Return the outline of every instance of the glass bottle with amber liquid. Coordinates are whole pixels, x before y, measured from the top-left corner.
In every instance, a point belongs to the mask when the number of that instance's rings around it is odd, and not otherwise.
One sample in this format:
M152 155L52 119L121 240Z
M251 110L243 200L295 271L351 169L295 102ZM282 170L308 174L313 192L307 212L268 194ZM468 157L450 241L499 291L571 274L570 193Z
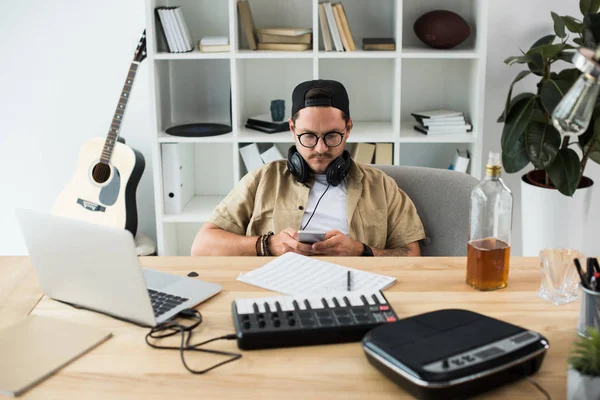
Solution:
M512 219L513 209L513 196L510 190L501 178L500 153L490 152L486 168L486 176L472 191L470 201L470 218L466 281L473 288L484 291L500 289L506 287L508 280L510 257Z

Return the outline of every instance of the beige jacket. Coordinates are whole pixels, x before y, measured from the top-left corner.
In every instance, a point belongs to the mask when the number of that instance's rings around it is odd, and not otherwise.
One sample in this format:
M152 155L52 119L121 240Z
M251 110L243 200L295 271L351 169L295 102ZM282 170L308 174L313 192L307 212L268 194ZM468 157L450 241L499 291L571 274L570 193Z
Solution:
M246 236L257 236L271 231L277 233L290 226L299 231L312 181L305 184L296 181L287 168L286 160L278 160L265 165L244 176L236 186L217 207L208 221L227 231ZM401 190L393 179L378 169L353 161L347 180L347 215L349 226L349 236L353 239L378 249L391 249L404 247L408 244L425 238L424 228L411 199Z

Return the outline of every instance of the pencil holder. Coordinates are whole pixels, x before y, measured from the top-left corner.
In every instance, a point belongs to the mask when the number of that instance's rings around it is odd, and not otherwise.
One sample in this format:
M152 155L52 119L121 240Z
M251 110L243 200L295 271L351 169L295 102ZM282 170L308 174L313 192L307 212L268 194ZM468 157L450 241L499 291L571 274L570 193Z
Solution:
M585 337L588 337L587 328L595 328L600 329L600 292L594 291L581 287L582 292L580 306L580 312L578 324L578 334Z

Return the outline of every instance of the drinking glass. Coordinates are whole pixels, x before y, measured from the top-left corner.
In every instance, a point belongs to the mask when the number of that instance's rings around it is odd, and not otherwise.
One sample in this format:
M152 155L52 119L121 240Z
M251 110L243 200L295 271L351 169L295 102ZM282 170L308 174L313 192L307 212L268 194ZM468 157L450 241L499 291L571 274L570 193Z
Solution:
M573 261L576 258L583 259L584 255L578 251L573 249L544 249L540 251L541 275L541 285L538 294L539 297L549 301L557 305L561 305L575 301L578 297L578 290L580 279Z

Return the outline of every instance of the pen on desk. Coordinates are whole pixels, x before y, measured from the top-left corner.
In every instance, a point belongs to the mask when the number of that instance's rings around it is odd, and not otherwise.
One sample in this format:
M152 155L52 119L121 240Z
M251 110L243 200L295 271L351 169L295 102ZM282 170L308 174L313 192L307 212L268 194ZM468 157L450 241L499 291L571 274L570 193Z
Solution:
M351 272L349 269L347 272L347 291L351 291Z
M582 287L589 289L589 286L587 282L586 277L582 270L581 265L578 259L576 258L575 257L573 261L576 267L576 268L581 280L581 283Z

